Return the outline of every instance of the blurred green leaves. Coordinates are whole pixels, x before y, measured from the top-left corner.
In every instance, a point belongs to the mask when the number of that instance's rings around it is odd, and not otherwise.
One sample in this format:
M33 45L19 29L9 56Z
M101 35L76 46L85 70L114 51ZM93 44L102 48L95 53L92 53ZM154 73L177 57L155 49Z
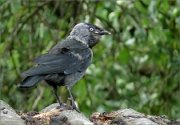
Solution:
M121 0L113 1L92 1L88 0L82 1L68 1L64 0L58 1L37 1L31 0L27 1L19 0L14 1L10 0L5 1L0 0L1 21L0 26L1 31L0 38L0 72L1 98L9 103L15 108L19 110L29 111L34 110L39 110L52 103L56 102L55 98L50 88L43 82L38 85L36 89L22 90L17 89L16 85L21 81L20 73L34 65L33 59L41 54L45 53L59 41L65 38L76 23L83 22L89 22L103 27L113 34L110 36L103 37L98 45L93 49L94 53L93 63L88 69L85 77L76 84L73 88L73 93L82 112L88 115L95 111L107 111L116 110L120 108L130 108L150 114L161 115L165 114L172 118L180 118L180 101L179 99L180 91L179 87L180 83L180 25L180 2L177 0L166 1L162 0L130 0L126 1ZM63 87L59 89L59 94L66 103L67 98L67 92Z

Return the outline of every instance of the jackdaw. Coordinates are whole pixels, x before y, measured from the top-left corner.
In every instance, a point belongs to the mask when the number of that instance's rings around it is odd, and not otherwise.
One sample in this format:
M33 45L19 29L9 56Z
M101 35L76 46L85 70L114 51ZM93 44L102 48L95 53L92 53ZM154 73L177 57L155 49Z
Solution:
M87 68L91 63L92 58L93 54L91 49L97 44L102 35L106 35L111 33L94 25L87 23L80 23L76 25L75 25L70 34L66 39L60 42L56 45L46 54L42 55L38 57L34 60L37 65L22 73L21 75L23 79L19 86L21 88L26 88L31 87L43 80L47 82L53 89L57 100L60 106L64 105L63 104L58 96L57 91L57 87L60 86L66 86L67 89L71 100L71 105L74 110L79 111L75 104L74 99L71 93L71 87L84 76L85 72Z

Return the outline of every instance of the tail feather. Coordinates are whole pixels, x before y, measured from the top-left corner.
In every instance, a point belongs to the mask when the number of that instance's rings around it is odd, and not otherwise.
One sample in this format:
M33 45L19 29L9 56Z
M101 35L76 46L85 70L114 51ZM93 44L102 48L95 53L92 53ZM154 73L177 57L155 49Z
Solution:
M43 76L31 76L27 77L22 81L18 87L23 88L27 88L32 87L42 80L43 80Z

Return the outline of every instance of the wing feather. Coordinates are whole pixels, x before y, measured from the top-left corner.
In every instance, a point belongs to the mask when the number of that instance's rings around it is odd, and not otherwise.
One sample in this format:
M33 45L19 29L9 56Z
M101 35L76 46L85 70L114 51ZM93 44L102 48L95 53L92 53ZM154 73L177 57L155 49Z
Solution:
M35 59L35 61L38 65L22 73L22 77L32 76L36 75L40 75L53 74L58 73L69 74L80 71L84 71L89 65L91 61L91 52L90 48L79 46L81 49L73 47L73 48L67 46L67 42L66 45L66 46L68 50L66 53L59 51L62 47L64 48L63 44L54 50L55 51L55 54L52 50L51 53L45 54ZM58 48L58 52L57 54L57 50Z

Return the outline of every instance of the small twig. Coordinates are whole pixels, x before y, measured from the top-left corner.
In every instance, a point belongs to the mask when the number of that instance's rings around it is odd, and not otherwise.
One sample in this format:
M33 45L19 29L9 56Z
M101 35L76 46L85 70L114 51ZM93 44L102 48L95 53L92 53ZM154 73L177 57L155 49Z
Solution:
M44 88L39 87L38 91L39 90L40 91L35 101L34 102L33 107L32 105L32 110L33 110L37 107L38 103L42 97L44 93Z

